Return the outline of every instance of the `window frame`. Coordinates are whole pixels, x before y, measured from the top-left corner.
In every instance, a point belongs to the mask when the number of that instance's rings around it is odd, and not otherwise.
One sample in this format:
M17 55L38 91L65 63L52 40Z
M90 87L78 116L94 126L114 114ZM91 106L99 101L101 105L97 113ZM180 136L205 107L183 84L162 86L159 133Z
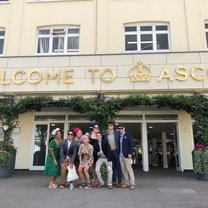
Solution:
M208 21L205 21L204 25L205 35L206 49L207 51L208 49ZM206 27L207 24L207 29Z
M72 1L81 1L79 0L27 0L28 3L39 3L52 2L59 2ZM94 1L92 0L81 0L84 1Z
M166 52L171 51L170 36L170 27L168 23L166 22L161 22L159 23L147 23L129 24L125 24L124 27L124 49L125 53L135 53L140 52L145 53L164 52ZM146 43L144 42L146 41L141 41L141 35L145 35L146 34L150 34L152 35L152 39L153 49L151 50L142 50L141 47L141 43ZM137 50L126 50L126 35L136 35L137 37ZM167 34L168 42L168 49L157 49L157 35L159 35L160 34ZM149 26L153 27L151 31L141 31L141 27L143 27ZM167 26L167 30L161 30L157 31L156 28L156 26ZM136 31L126 32L126 27L136 27ZM148 43L148 41L147 40L146 42Z
M10 3L10 0L0 0L0 4L6 4Z
M47 27L39 27L37 28L36 45L36 49L35 54L38 55L65 55L80 54L80 26L51 26ZM53 52L53 41L55 36L53 34L53 30L64 30L65 32L65 34L63 35L59 35L59 37L64 37L64 52L60 52L60 53ZM39 38L49 38L49 52L47 53L38 53L38 46ZM78 37L78 47L77 51L73 52L67 52L67 48L68 40L69 37ZM69 28L70 29L78 29L79 31L79 33L68 33ZM41 34L40 36L39 31L41 30L49 30L49 34Z
M0 27L0 31L4 31L4 36L1 36L0 34L0 39L2 40L3 38L3 49L1 54L0 52L0 56L3 56L4 52L5 39L5 35L6 31L4 27Z

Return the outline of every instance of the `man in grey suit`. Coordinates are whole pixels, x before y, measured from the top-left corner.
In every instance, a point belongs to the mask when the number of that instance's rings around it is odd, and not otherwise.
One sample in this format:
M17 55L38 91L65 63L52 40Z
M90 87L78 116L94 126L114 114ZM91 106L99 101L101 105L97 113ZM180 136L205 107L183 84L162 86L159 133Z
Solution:
M67 139L63 140L60 146L60 155L61 173L61 184L59 188L65 188L66 184L66 170L67 168L66 163L68 158L66 157L69 157L71 162L71 165L75 164L74 163L77 152L77 142L73 139L74 135L72 130L69 130L67 134Z

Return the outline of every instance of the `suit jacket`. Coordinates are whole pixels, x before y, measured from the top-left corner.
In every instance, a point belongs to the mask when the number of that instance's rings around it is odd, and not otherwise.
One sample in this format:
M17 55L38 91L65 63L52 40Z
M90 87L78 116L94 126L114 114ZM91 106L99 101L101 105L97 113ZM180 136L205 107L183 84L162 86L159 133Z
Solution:
M108 162L111 162L112 160L111 150L108 142L104 137L101 141L102 150L105 155L107 158ZM99 159L99 155L98 157L97 155L100 150L100 147L98 142L96 139L96 142L94 144L94 150L95 154Z
M134 149L134 145L135 147L133 140L133 138L131 134L127 132L126 131L124 135L123 136L122 146L123 154L123 155L126 159L128 156L128 154L131 154L132 156ZM120 138L122 137L119 137L119 154L120 152Z
M117 151L119 148L119 143L120 133L118 131L114 130L114 135L116 146ZM104 135L104 140L105 138L108 142L108 133L107 131Z
M71 158L72 162L74 163L77 152L77 142L73 139L71 143L69 150L68 147L68 139L64 139L66 140L63 140L60 146L60 163L62 164L67 157L67 156Z

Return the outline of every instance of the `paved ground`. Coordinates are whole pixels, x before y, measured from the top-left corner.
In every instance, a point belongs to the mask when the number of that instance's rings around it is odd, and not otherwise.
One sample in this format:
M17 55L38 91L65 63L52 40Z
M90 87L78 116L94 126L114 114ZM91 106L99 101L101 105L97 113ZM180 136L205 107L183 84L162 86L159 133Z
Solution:
M194 178L192 172L179 173L166 171L167 172L157 172L145 173L141 171L136 172L136 178L137 186L136 190L132 191L128 189L116 188L109 190L106 188L94 188L90 190L83 190L76 188L72 191L68 188L62 189L50 190L47 188L48 178L42 175L42 172L16 171L13 177L5 179L0 179L0 208L57 208L118 208L195 208L208 208L208 181L201 181Z

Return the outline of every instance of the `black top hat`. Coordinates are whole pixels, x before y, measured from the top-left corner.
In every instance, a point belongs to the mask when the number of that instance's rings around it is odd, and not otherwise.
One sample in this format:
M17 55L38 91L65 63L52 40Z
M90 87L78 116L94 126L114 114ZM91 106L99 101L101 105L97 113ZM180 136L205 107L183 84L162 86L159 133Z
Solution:
M123 124L119 124L118 128L125 128L125 125Z

